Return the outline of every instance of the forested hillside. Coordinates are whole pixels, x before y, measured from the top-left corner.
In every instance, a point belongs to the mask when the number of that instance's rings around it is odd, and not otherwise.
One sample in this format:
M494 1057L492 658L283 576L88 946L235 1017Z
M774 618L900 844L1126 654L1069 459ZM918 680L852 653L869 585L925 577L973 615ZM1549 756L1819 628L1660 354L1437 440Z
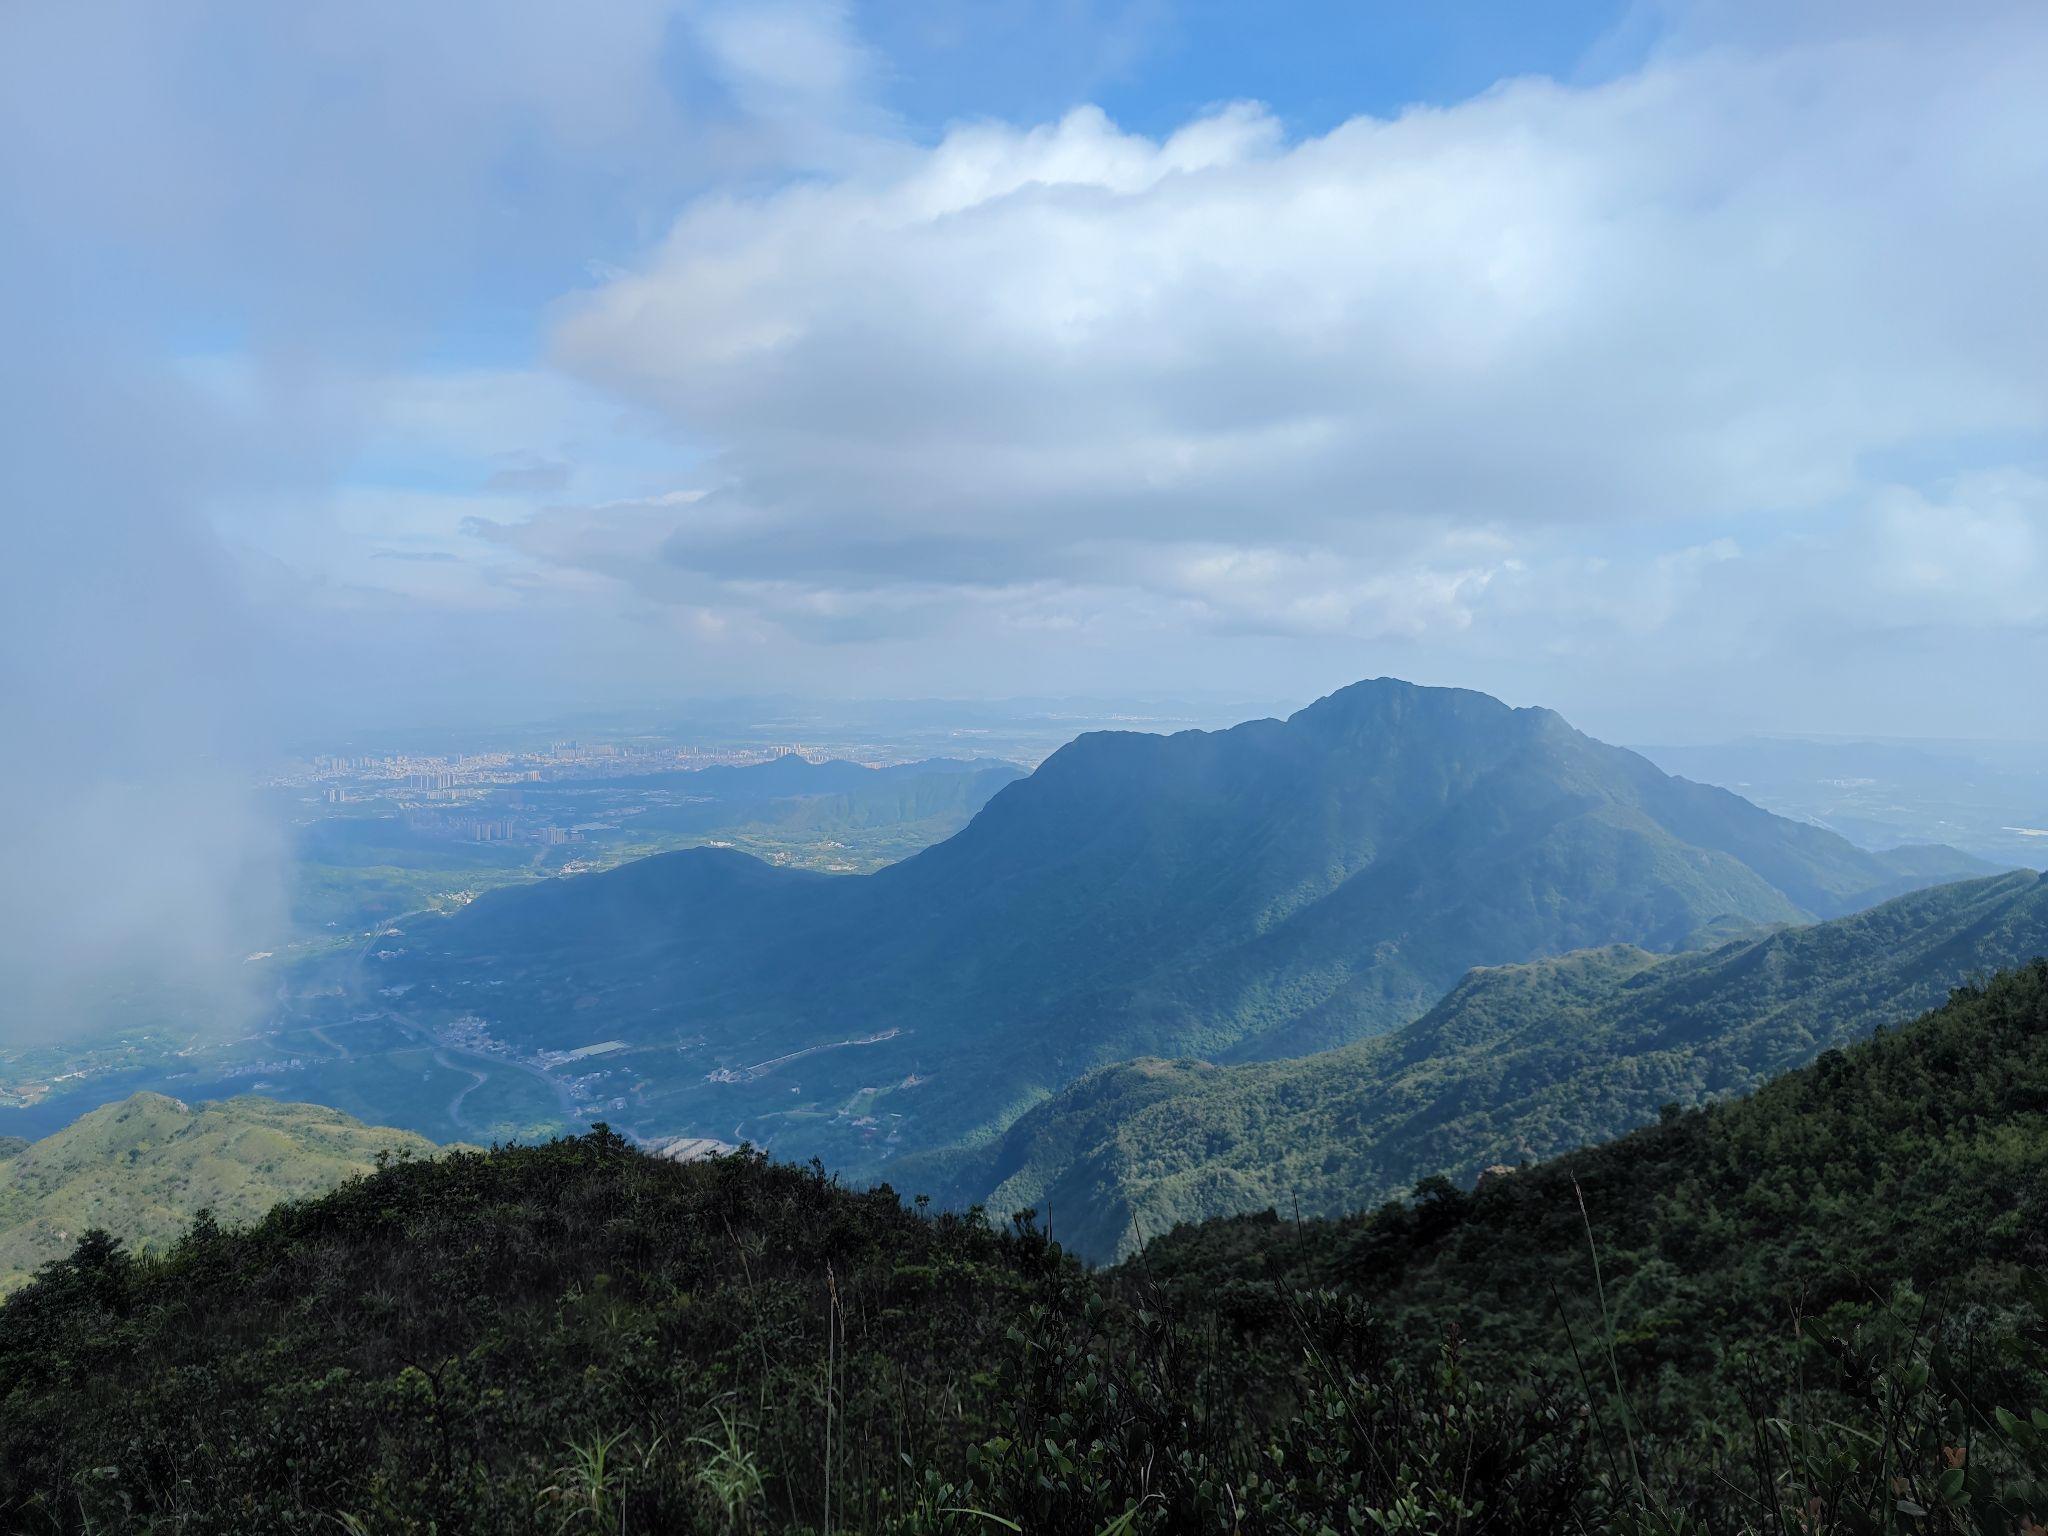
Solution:
M1823 1059L1757 1093L1466 1192L1433 1182L1415 1203L1336 1223L1247 1219L1182 1229L1118 1271L1085 1272L1029 1223L999 1231L745 1155L685 1167L642 1156L611 1135L395 1165L234 1234L206 1224L161 1256L136 1258L98 1235L0 1307L0 1525L57 1531L240 1530L1044 1532L1059 1536L1225 1532L2021 1532L2048 1507L2048 1288L2048 964L1964 992L1928 1019Z
M1512 709L1482 694L1381 680L1349 687L1291 716L1215 732L1087 734L1002 791L955 837L873 875L828 880L711 849L666 855L604 874L491 894L446 920L418 919L363 977L369 999L427 1025L473 1014L515 1048L567 1050L618 1040L635 1131L714 1135L871 1172L902 1152L999 1132L1037 1100L1094 1067L1150 1053L1272 1059L1342 1044L1412 1021L1469 969L1616 942L1676 950L1710 925L1790 922L1840 914L1976 864L1943 851L1872 855L1822 830L1770 816L1729 793L1666 777L1639 756L1591 740L1545 709Z
M1431 1177L1407 1200L1334 1221L1291 1222L1268 1214L1182 1227L1151 1243L1129 1271L1193 1298L1229 1295L1253 1309L1294 1291L1329 1286L1364 1296L1395 1332L1457 1330L1476 1369L1567 1366L1576 1346L1626 1394L1635 1428L1682 1457L1706 1425L1730 1426L1753 1389L1742 1373L1798 1364L1789 1335L1821 1345L1889 1313L1942 1349L1946 1369L2006 1371L1994 1338L2003 1319L2041 1328L2048 1254L2048 960L1958 990L1947 1006L1776 1079L1748 1097L1681 1113L1608 1144L1484 1180L1476 1191ZM1957 1443L1989 1417L1958 1423Z
M1101 1259L1122 1254L1179 1222L1268 1208L1326 1216L1377 1202L1439 1172L1466 1186L1480 1168L1554 1155L1652 1122L1663 1107L1744 1091L1770 1076L1930 1007L1962 982L2048 953L2048 877L2022 872L1915 893L1850 917L1669 957L1618 946L1525 965L1475 971L1420 1021L1389 1036L1297 1060L1218 1067L1198 1062L1141 1061L1103 1068L1028 1113L996 1144L912 1162L897 1175L954 1203L984 1202L997 1211L1050 1206L1069 1245Z

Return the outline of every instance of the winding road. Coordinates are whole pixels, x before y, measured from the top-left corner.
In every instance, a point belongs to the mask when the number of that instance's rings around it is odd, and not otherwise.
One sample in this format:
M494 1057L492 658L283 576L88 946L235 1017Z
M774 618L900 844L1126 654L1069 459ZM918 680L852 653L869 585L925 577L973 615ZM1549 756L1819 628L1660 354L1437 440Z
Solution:
M382 922L358 944L342 983L352 1001L371 1008L415 1042L435 1048L434 1061L447 1070L469 1072L474 1080L454 1095L447 1107L448 1118L458 1132L484 1134L462 1117L461 1108L467 1096L489 1079L489 1068L510 1068L527 1074L546 1084L554 1095L566 1129L587 1123L587 1118L570 1094L567 1085L546 1071L521 1060L474 1050L434 1036L428 1029L371 997L365 970L372 949L388 930L434 914L425 908ZM459 1064L448 1059L451 1053L481 1065ZM337 1043L322 1034L321 1038L341 1050Z
M473 1067L460 1066L449 1060L445 1049L437 1049L434 1054L434 1061L446 1070L467 1072L473 1080L451 1098L446 1111L451 1121L460 1129L472 1129L461 1113L461 1106L465 1098L478 1087L488 1080L488 1074Z

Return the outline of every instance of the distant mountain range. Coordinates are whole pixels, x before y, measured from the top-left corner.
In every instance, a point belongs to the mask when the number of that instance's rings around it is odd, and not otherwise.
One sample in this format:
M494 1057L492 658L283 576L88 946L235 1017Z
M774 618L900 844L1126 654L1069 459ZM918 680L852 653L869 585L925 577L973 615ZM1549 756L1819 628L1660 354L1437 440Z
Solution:
M1871 853L1825 831L1768 814L1731 793L1666 776L1638 755L1591 740L1546 709L1513 709L1482 694L1381 680L1351 686L1291 716L1214 732L1085 734L999 794L951 839L871 875L844 878L770 867L728 850L698 849L641 860L608 873L491 893L449 919L416 919L365 975L364 991L418 1021L474 1016L518 1050L607 1047L602 1092L621 1096L617 1121L639 1134L707 1134L871 1172L902 1152L997 1136L1035 1103L1098 1066L1150 1054L1241 1061L1299 1055L1381 1034L1419 1016L1467 971L1615 943L1673 952L1710 936L1844 915L1905 891L1988 868L1946 848Z
M193 1107L160 1093L143 1092L89 1112L61 1131L34 1143L12 1138L0 1143L0 1295L23 1283L42 1263L69 1255L87 1229L101 1228L135 1248L181 1236L200 1209L209 1209L224 1226L254 1220L279 1201L324 1193L352 1175L372 1170L380 1153L425 1157L442 1149L413 1133L368 1125L327 1107L243 1097Z
M1326 1216L1375 1205L1438 1173L1468 1187L1481 1168L1557 1155L1655 1121L1662 1107L1748 1091L1766 1078L1939 1004L1957 984L2048 953L2048 876L2021 872L1918 892L1849 917L1666 957L1619 945L1521 965L1475 970L1422 1019L1387 1036L1295 1060L1222 1066L1196 1061L1140 1060L1099 1069L1027 1113L995 1144L908 1160L891 1173L900 1185L960 1206L982 1202L999 1217L1026 1206L1055 1212L1061 1242L1099 1260L1122 1256L1179 1223L1270 1208Z

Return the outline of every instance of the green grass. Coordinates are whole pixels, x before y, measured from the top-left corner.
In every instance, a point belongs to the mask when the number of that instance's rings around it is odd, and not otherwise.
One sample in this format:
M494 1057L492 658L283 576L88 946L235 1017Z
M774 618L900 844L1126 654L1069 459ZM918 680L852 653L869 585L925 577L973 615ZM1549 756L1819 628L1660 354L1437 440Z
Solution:
M161 1244L183 1233L200 1209L210 1210L223 1222L246 1222L260 1216L278 1201L319 1193L374 1166L379 1155L430 1156L437 1150L433 1143L402 1131L362 1123L322 1106L243 1097L193 1108L163 1095L143 1093L88 1113L66 1129L0 1160L0 1293L20 1285L42 1264L67 1254L86 1230L101 1227L137 1247Z

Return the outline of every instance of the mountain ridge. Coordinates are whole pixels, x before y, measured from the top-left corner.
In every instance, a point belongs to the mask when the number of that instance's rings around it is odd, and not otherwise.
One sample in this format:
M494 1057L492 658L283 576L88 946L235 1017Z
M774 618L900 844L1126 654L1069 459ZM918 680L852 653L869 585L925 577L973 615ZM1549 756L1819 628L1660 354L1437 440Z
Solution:
M1974 975L2048 954L2048 876L2022 871L1920 891L1825 924L1780 929L1706 950L1665 956L1622 945L1469 972L1431 1011L1401 1030L1309 1057L1254 1063L1141 1060L1099 1068L1026 1113L994 1144L908 1159L893 1175L952 1204L981 1203L998 1212L1050 1204L1062 1211L1063 1240L1093 1258L1116 1257L1174 1223L1276 1206L1321 1215L1375 1203L1433 1173L1466 1183L1484 1166L1557 1155L1654 1121L1664 1103L1690 1104L1747 1091L1766 1078L1933 1005Z
M1296 1055L1376 1034L1420 1015L1467 969L1621 940L1671 950L1714 921L1770 925L1836 914L1933 876L1921 854L1907 872L1828 833L1775 818L1726 792L1667 778L1637 755L1593 741L1548 709L1514 709L1483 694L1378 679L1341 690L1289 716L1210 732L1088 732L1000 791L953 837L867 876L808 879L692 849L590 877L488 895L441 923L421 922L377 978L407 987L405 1009L454 1013L480 1005L462 985L484 965L505 985L487 999L494 1034L555 1050L613 1038L687 1062L633 1084L636 1130L747 1140L865 1172L901 1151L1000 1133L1021 1109L1097 1065L1151 1053L1242 1060Z

